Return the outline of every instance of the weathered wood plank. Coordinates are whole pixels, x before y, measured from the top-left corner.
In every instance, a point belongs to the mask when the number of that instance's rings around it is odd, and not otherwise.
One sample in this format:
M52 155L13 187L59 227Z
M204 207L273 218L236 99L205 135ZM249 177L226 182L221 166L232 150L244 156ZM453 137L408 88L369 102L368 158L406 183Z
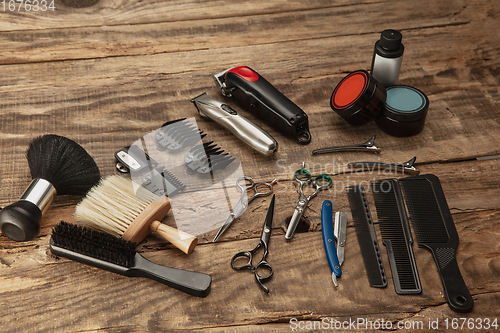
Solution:
M306 321L361 318L411 322L440 319L439 331L444 331L444 319L498 317L500 257L498 160L464 161L480 156L500 154L499 117L500 9L494 0L470 0L422 1L410 4L403 1L272 1L147 1L103 0L89 8L69 8L58 1L56 13L2 13L0 94L0 207L16 200L30 180L24 153L29 141L38 134L55 133L80 141L96 160L104 176L115 172L113 152L172 119L193 115L209 138L240 159L245 173L260 182L279 178L275 224L268 260L275 269L275 276L269 283L270 295L265 295L256 284L251 273L234 272L228 263L235 252L255 247L271 197L255 200L247 212L228 229L219 243L210 244L215 231L200 235L200 245L189 257L152 235L137 249L147 257L161 264L209 273L214 277L212 293L205 299L194 298L147 279L131 279L62 259L57 259L47 250L51 228L62 219L72 221L76 197L59 197L43 220L41 235L31 242L15 243L0 235L0 326L4 332L34 331L47 332L67 331L138 332L144 331L277 332L291 331L290 318ZM369 289L351 220L348 227L348 240L344 272L338 289L333 287L321 240L320 209L323 199L333 200L336 210L349 211L344 186L394 176L366 174L338 175L334 177L336 187L312 200L294 240L286 242L282 236L299 196L290 178L303 160L314 174L335 172L348 162L366 160L402 162L415 155L421 172L439 175L461 239L457 255L462 274L476 301L472 314L454 314L446 304L436 267L428 251L414 247L424 292L418 296L396 296L391 282L386 290ZM429 95L431 106L424 132L416 137L401 139L388 136L371 124L357 128L351 127L331 111L327 102L334 87L348 71L369 68L374 42L384 28L402 29L406 49L399 83L415 86ZM210 76L232 65L252 66L309 114L313 143L301 147L243 110L243 114L260 124L280 142L280 151L273 160L256 154L215 123L199 118L188 100L202 92L221 99ZM324 146L360 143L376 133L381 156L358 153L312 156L310 150ZM387 263L386 250L382 249L383 260ZM165 223L174 224L171 215Z
M274 160L258 155L215 123L196 117L200 127L223 148L240 159L245 171L253 176L271 179L284 173L277 163L285 166L307 160L326 165L342 165L348 162L378 158L377 156L351 153L309 157L312 149L330 145L362 142L374 134L378 135L377 144L385 150L379 157L386 162L402 162L414 156L422 163L451 160L458 160L499 153L498 112L499 88L496 72L498 65L498 47L486 36L480 37L476 27L467 25L410 32L406 34L408 50L400 82L422 88L430 97L431 105L424 132L417 136L405 139L390 137L371 124L357 128L352 127L331 111L327 103L333 87L345 75L338 72L369 65L373 39L366 35L302 41L228 49L222 53L216 50L135 57L126 57L119 60L108 59L5 66L0 92L3 97L0 116L0 150L4 167L0 172L2 203L10 202L19 196L29 180L24 154L29 141L36 135L55 133L68 136L83 144L95 158L104 175L114 171L113 152L161 125L164 121L188 115L196 116L196 111L188 100L205 90L212 96L219 96L210 75L235 64L247 64L257 69L309 114L313 142L307 146L300 146L264 124L261 120L256 120L282 144ZM456 34L466 39L480 39L479 47L462 48ZM420 45L433 43L420 55L412 45ZM273 62L260 59L260 54L273 54ZM490 54L491 59L477 60L477 53ZM359 45L360 53L350 56L353 45ZM292 45L295 50L294 59L290 58L289 49ZM464 59L456 59L459 48ZM455 50L445 54L435 50ZM311 59L311 49L317 55ZM251 114L241 112L252 119Z
M409 30L471 23L474 17L486 14L487 8L473 1L466 3L455 0L441 4L439 9L429 11L430 0L413 3L402 1L390 3L384 2L352 4L346 7L337 4L327 8L314 8L297 10L292 7L284 11L267 14L246 12L243 17L230 10L236 5L241 11L240 4L231 3L230 8L224 10L224 15L232 15L214 19L215 13L205 19L193 19L180 16L170 22L119 25L90 27L86 23L84 27L62 29L59 21L57 27L50 29L16 30L4 33L0 40L3 44L1 64L96 58L119 56L140 55L236 47L330 37L369 34L375 41L383 19L385 26L394 26L405 32ZM387 16L387 6L398 8L399 15ZM169 2L155 4L171 8ZM222 7L209 7L213 10ZM258 8L255 2L252 7Z
M480 212L500 209L500 204L497 199L500 195L500 188L497 181L500 177L497 165L499 160L486 160L484 161L471 161L448 164L440 164L426 165L419 167L422 174L432 173L439 177L446 196L448 204L453 214L464 212ZM354 173L356 174L337 175L333 177L334 182L332 188L321 192L309 204L305 212L302 222L297 228L297 232L321 231L320 212L322 202L327 199L332 201L336 211L343 211L350 214L349 204L345 192L346 187L355 184L361 184L370 193L369 181L402 176L397 174ZM261 227L270 202L270 196L256 199L242 216L230 226L219 241L225 242L243 239L260 237ZM274 224L276 228L275 233L284 233L298 200L297 184L291 181L283 180L274 187L277 198ZM69 198L59 197L42 221L41 236L49 235L53 227L61 220L74 222L74 203L78 202L78 198ZM180 221L186 231L199 236L199 244L210 243L217 230L201 234L196 231L201 229L196 227L204 219L190 221ZM152 234L141 246L142 251L154 251L172 247L171 245ZM29 246L36 246L38 241L29 242L20 244L9 240L3 237L0 247L8 249ZM174 216L171 211L163 221L167 224L177 228ZM227 216L221 216L220 224ZM374 209L370 194L368 197ZM310 168L317 175L314 168ZM267 182L271 179L262 179ZM348 226L352 226L351 220Z
M271 2L261 0L250 3L241 0L209 2L200 0L178 1L145 0L140 2L125 0L90 0L84 1L63 0L54 2L56 9L52 11L31 10L27 12L22 6L20 10L12 11L8 9L8 2L3 14L4 18L0 24L0 30L4 31L36 29L61 28L123 25L154 24L172 21L202 20L208 18L221 18L231 16L248 16L289 11L306 11L311 9L337 7L341 7L354 4L376 2L372 0L358 0L354 3L346 0L338 0L334 3L325 0L303 1L291 1L279 0Z
M302 321L326 317L383 317L398 314L403 317L420 312L430 306L435 307L445 303L439 278L431 254L423 249L414 249L422 282L423 294L416 296L399 296L393 291L392 283L385 289L369 289L353 229L349 227L343 275L337 290L333 287L319 232L297 235L291 243L286 241L282 235L272 236L269 261L275 270L275 276L267 285L271 291L268 296L257 287L252 273L236 272L230 268L229 259L239 250L254 247L256 239L200 246L187 258L176 250L169 250L147 253L147 257L156 262L181 268L202 271L213 275L212 293L205 299L193 298L149 280L128 278L51 256L48 252L48 235L37 249L26 257L1 266L2 286L0 304L6 311L0 319L0 323L7 331L15 329L45 331L64 330L70 327L79 330L126 326L128 318L135 318L134 322L153 331L264 324L296 318ZM474 318L478 316L493 315L491 304L479 301L476 296L497 294L500 290L495 272L499 269L498 247L492 248L499 236L498 223L499 211L478 213L460 213L465 219L456 224L462 240L456 255L464 278L476 301L474 311L463 316ZM446 305L437 311L447 317L456 316ZM229 301L237 295L237 303Z

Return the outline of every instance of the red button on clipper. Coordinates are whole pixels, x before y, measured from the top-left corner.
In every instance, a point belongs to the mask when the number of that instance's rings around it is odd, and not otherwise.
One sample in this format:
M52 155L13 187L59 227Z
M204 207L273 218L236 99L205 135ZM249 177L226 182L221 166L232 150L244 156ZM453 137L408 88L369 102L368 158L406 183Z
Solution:
M249 68L245 66L240 66L232 69L228 71L234 73L238 75L247 81L254 82L252 81L257 81L259 78L258 74Z

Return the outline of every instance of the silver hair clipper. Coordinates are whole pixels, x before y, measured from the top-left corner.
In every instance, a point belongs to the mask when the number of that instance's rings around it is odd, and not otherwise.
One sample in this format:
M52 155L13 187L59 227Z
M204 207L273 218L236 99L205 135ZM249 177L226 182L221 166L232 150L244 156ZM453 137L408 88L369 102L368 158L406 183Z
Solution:
M233 133L237 137L255 150L264 155L269 156L275 154L278 148L278 143L270 134L237 112L228 105L216 99L209 97L205 92L191 100L199 111L200 115L208 117Z

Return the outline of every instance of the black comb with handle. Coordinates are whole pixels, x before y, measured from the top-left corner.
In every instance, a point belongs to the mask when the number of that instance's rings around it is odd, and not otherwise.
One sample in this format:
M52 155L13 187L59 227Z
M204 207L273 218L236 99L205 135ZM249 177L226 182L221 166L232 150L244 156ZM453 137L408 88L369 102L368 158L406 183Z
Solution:
M371 182L377 213L383 243L386 247L391 269L395 290L397 294L418 294L422 292L421 285L413 252L412 247L413 241L407 216L400 188L397 179L386 179Z
M370 286L378 288L385 288L387 285L387 279L384 268L371 215L364 188L360 185L346 187L354 224L364 263Z
M401 186L416 235L419 247L425 247L431 251L437 266L448 302L451 309L458 312L468 312L472 310L474 302L464 281L457 263L455 253L459 243L459 237L443 191L438 176L428 174L419 176L404 178L399 180Z

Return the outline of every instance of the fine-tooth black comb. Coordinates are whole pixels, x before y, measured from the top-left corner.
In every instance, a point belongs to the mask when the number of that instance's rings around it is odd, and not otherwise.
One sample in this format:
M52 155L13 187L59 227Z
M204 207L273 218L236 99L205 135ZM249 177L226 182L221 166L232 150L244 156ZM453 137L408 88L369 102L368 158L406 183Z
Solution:
M355 228L363 259L369 282L371 287L384 288L387 286L387 279L384 268L371 215L364 188L360 185L347 187L347 192Z
M412 248L413 241L400 188L397 179L385 179L387 180L372 181L371 184L383 243L386 247L392 273L395 290L397 294L418 294L422 292L421 285Z
M62 221L53 230L50 242L50 249L56 255L129 277L144 277L152 279L194 296L201 297L207 296L210 290L211 278L208 274L177 269L155 264L141 256L135 249L136 244L121 239L107 233L67 223Z
M201 174L208 174L208 173L223 169L229 165L236 158L223 152L225 151L212 141L202 144L198 144L191 148L184 158L184 160L187 165L187 174L194 174L197 172Z
M474 302L464 281L456 260L455 253L459 243L459 237L450 211L438 177L430 174L399 179L417 239L419 247L424 247L431 251L437 266L448 302L451 309L458 312L468 312L472 310Z
M179 150L194 145L202 139L206 135L193 124L188 121L184 118L175 120L164 123L161 128L156 131L155 135L155 139L157 143L157 149L161 151L168 149L169 150Z

